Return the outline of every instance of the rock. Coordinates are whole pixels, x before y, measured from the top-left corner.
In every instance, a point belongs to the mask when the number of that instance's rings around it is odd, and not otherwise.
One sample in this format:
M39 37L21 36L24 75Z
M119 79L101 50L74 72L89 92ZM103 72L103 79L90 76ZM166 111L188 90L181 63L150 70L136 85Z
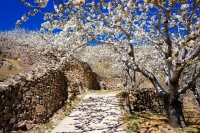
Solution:
M157 130L156 133L163 133L162 130Z
M27 126L26 125L26 121L27 120L18 122L18 126L19 128Z
M3 110L2 112L0 108L0 118L3 114Z
M7 122L5 121L0 121L0 124L3 128L3 126L7 125Z
M5 90L9 89L9 84L3 83L5 82L0 82L0 90Z
M16 98L18 99L16 100L21 100L22 98L22 94L20 93L18 93Z
M42 113L46 111L46 108L42 105L37 104L35 111L38 113Z
M13 105L12 104L11 101L7 100L4 104L4 105L9 106Z
M11 121L10 119L9 124L14 124L16 122L16 118L11 118Z
M101 90L106 90L106 86L104 81L101 81L100 84Z
M26 79L28 81L33 81L34 79L33 80L34 76L33 75L29 75Z
M5 121L9 120L14 116L10 113L5 113L7 114L3 114L1 118L1 119Z
M120 83L119 82L116 86L118 87L116 88L122 88L124 86Z
M4 113L9 113L10 109L11 111L11 106L6 106L4 110Z
M162 133L173 133L172 130L171 130L168 128L163 128L162 131Z
M40 77L44 76L44 73L38 73L36 77L38 78L42 78Z
M33 96L33 93L31 91L27 91L26 94L26 96Z
M158 128L154 127L150 127L148 130L148 132L153 133L157 132L158 130Z
M26 76L24 73L19 73L18 75L22 78Z
M18 83L12 78L7 78L6 80L12 83L13 86Z
M163 128L162 124L161 126L160 124L158 127L159 130L162 130Z
M140 133L146 133L148 129L146 128L141 128L140 131Z
M22 78L18 75L17 75L13 78L17 81L18 81Z
M3 61L1 61L0 64L0 70L11 70L12 68L12 64L5 60Z
M28 131L29 130L32 129L35 125L36 124L32 124L26 123L26 127Z
M49 130L45 130L45 133L48 133L52 131Z

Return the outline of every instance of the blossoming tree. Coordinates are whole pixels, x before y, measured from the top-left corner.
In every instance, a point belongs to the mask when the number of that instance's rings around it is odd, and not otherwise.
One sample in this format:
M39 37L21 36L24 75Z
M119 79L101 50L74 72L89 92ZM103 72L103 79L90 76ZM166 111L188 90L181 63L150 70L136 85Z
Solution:
M50 42L54 45L68 49L74 50L87 44L92 41L95 41L109 47L122 56L125 60L134 65L132 68L139 72L151 81L157 91L164 100L166 105L166 109L168 117L169 123L172 127L184 127L186 126L182 108L182 102L180 99L180 95L186 92L186 90L193 88L194 92L198 92L196 84L197 84L200 76L200 23L199 10L200 0L185 0L181 1L171 0L108 0L101 0L95 1L91 0L56 0L54 7L55 11L51 13L45 13L44 19L47 21L42 24L41 32L47 30L51 32L55 29L60 29L59 33L52 37ZM146 57L144 51L137 51L134 47L143 46L151 47L152 53L157 52L157 54L151 54L151 62L156 65L158 62L159 66L158 69L164 71L164 77L166 80L167 89L162 87L153 71L152 66L145 61L150 57ZM48 1L49 0L37 0L35 1L39 6L28 14L33 15L41 10L40 8L45 7ZM20 0L26 5L30 7L35 7L23 0ZM26 21L28 16L23 14L22 21ZM21 24L20 19L16 24Z

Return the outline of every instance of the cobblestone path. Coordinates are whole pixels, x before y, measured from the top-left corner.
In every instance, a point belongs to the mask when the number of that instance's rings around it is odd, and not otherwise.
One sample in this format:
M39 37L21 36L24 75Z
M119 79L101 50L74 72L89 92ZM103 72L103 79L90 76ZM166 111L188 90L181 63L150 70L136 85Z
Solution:
M126 132L122 127L123 123L121 120L120 108L118 104L117 100L115 96L117 94L103 94L99 95L95 94L87 94L82 101L73 112L59 123L52 132L53 133L126 133Z

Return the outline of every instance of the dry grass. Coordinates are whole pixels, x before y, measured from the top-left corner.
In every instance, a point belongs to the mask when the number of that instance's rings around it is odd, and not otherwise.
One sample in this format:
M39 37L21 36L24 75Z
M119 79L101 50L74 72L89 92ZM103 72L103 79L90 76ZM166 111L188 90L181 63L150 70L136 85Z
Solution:
M145 81L141 84L140 83L139 88L154 88L153 84L149 81L147 80Z
M128 113L124 113L123 115L123 119L126 124L127 130L128 133L137 132L162 132L162 129L165 127L167 127L167 121L166 117L160 115L152 114L142 114L138 112L136 112L132 114Z
M4 78L9 76L14 75L18 73L24 73L24 71L22 67L20 65L21 61L17 60L7 59L4 60L8 61L11 65L12 63L12 69L10 70L0 70L0 78Z
M117 94L123 91L121 90L91 90L86 93L88 94L99 94L97 95L102 94Z
M184 104L184 113L186 121L188 125L188 127L183 130L179 128L175 129L171 128L168 124L168 120L167 120L166 116L164 116L156 114L149 114L145 113L135 112L133 114L127 113L123 113L123 119L126 124L127 132L127 133L140 132L151 132L160 133L164 132L161 130L167 130L168 132L175 133L199 133L200 131L200 108L191 103L186 103L188 104Z
M0 70L0 78L4 78L9 76L18 74L19 73L25 73L31 70L32 70L32 66L25 63L19 59L20 60L15 60L6 58L2 58L4 59L12 65L12 69L10 70Z

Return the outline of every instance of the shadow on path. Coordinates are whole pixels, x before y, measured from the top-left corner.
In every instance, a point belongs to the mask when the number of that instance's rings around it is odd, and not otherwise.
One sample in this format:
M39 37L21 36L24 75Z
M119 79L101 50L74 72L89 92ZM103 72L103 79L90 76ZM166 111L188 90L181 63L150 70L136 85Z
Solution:
M115 94L107 94L103 95L86 95L83 100L76 109L74 109L72 113L64 119L62 120L60 124L56 126L52 133L60 133L58 132L67 133L126 133L126 131L119 126L123 125L123 124L121 120L120 108L116 99Z

